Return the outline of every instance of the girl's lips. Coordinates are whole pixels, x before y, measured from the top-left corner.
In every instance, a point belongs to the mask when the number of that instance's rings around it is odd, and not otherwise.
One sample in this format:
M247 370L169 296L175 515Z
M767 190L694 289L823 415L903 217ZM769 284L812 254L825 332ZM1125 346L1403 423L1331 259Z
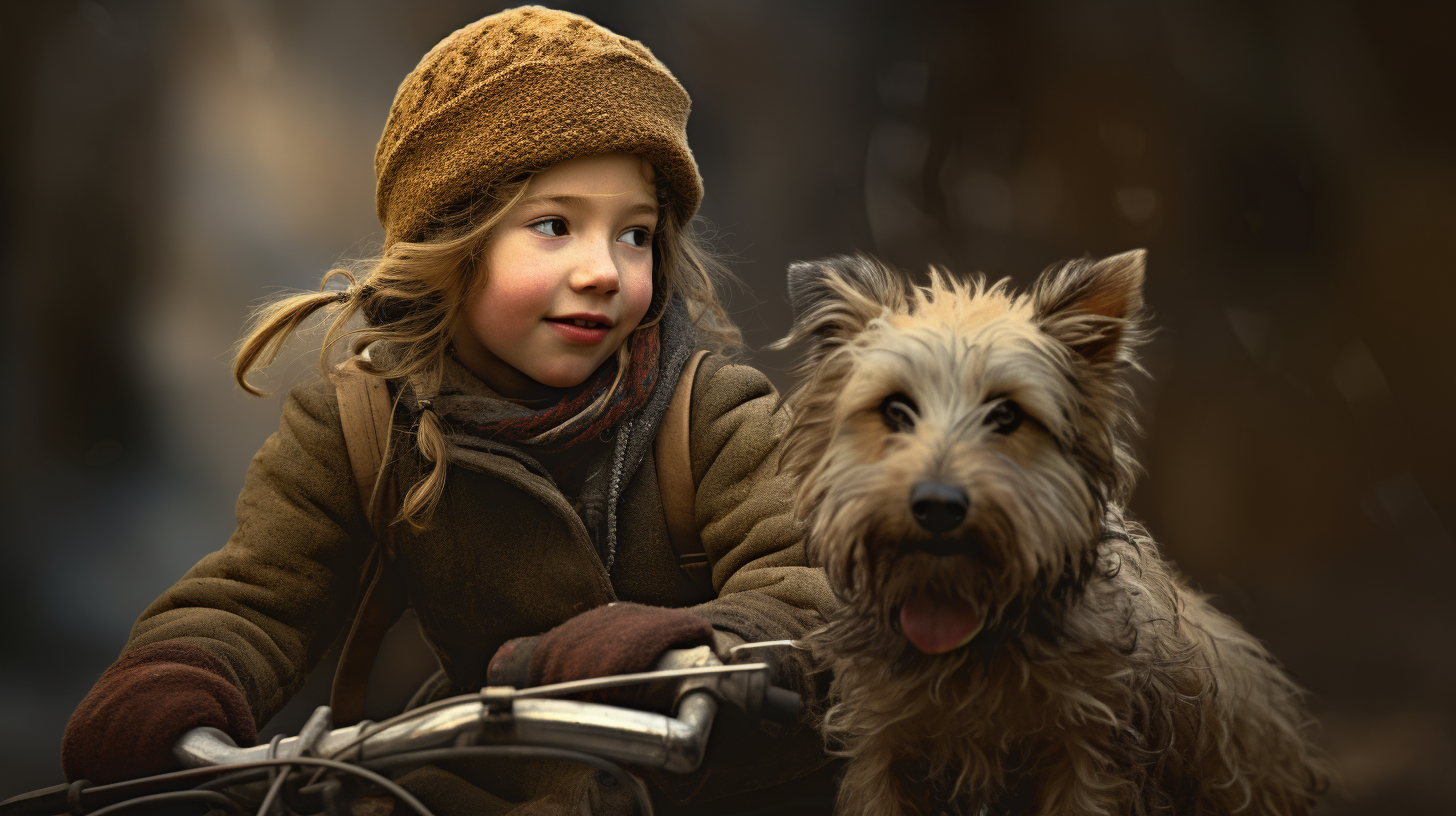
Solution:
M570 342L589 345L599 343L605 339L611 327L610 322L593 320L586 318L566 317L564 318L547 318L546 322L552 326L563 338Z

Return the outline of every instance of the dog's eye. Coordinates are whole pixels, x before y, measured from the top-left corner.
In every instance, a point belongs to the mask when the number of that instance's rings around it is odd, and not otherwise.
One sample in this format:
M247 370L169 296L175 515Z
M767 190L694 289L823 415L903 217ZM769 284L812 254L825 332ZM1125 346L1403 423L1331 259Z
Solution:
M913 429L916 419L916 406L905 394L896 393L889 396L882 403L880 409L885 424L892 430L899 432L905 432Z
M989 411L986 420L986 424L991 425L997 433L1009 434L1016 430L1025 418L1025 413L1018 404L1011 400L1002 400Z

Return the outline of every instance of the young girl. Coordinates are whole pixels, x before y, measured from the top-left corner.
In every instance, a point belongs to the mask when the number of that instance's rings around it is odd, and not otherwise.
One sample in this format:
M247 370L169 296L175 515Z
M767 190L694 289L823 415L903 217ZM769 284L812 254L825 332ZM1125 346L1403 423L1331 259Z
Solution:
M398 90L376 155L377 209L386 233L382 255L367 273L344 290L297 295L266 308L240 349L234 370L242 388L301 322L321 308L336 311L325 348L351 333L366 375L384 379L394 406L387 467L399 508L384 537L386 562L443 668L434 696L469 692L502 679L518 685L645 669L669 646L797 638L821 623L832 601L821 572L807 567L776 458L784 419L762 374L713 354L680 383L683 366L697 347L722 350L738 339L714 293L714 267L687 227L703 191L684 133L690 100L675 79L644 47L574 15L527 6L487 17L452 34L430 51ZM254 458L237 505L238 529L223 549L205 558L141 615L119 660L104 673L68 724L62 755L66 776L100 783L168 770L171 743L189 728L212 725L248 745L355 618L376 535L354 479L334 383L328 379L289 394L279 429ZM627 807L628 797L579 767L495 765L415 770L402 782L439 813L502 813L527 800L531 812L608 812ZM713 568L709 590L679 570L669 539L651 447L676 390L691 389L689 420L695 521ZM824 764L813 729L802 726L783 736L749 741L751 755L717 758L690 784L653 791L664 802L698 786L693 812L710 812L703 798L746 801L745 792L798 778ZM775 658L775 682L810 698L815 688L806 662L793 653ZM343 329L357 315L365 328Z

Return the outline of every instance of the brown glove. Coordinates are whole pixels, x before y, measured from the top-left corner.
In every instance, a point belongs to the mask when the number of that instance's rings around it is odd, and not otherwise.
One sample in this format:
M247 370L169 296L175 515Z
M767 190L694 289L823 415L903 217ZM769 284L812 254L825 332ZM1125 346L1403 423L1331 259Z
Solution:
M161 642L129 651L104 672L70 718L62 743L62 767L68 781L86 779L99 785L178 769L170 749L181 735L194 727L209 726L222 730L244 747L255 743L255 724L243 693L228 679L229 671L221 661L196 646Z
M542 635L514 639L502 645L490 661L486 681L491 685L506 685L520 688L603 676L648 671L666 649L712 642L713 630L708 622L688 610L627 603L614 603L584 612ZM585 693L582 699L616 705L653 708L639 686L626 686Z

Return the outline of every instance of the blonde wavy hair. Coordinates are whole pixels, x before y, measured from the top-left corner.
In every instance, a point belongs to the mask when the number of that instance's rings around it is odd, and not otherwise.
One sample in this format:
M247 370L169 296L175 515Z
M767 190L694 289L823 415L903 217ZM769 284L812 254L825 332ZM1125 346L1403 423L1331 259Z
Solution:
M388 341L395 352L386 362L361 360L362 371L386 379L411 378L426 383L424 399L438 391L457 315L485 279L481 263L493 232L507 212L524 197L533 173L524 173L441 219L429 235L417 242L397 242L386 247L381 255L354 268L334 267L323 277L318 291L287 295L256 310L234 356L233 373L241 389L254 396L268 396L248 381L249 374L272 363L289 337L320 309L333 312L320 352L320 366L327 374L331 352L338 342L348 339L353 354L377 341ZM732 354L742 349L741 335L722 305L718 290L734 278L708 244L699 222L685 217L659 174L655 174L660 216L653 239L653 307L617 353L619 382L637 332L657 324L674 294L681 294L699 334L699 345ZM443 493L446 469L446 427L433 410L422 410L414 435L416 446L431 471L407 491L397 518L422 531ZM337 277L348 283L345 289L328 288ZM348 328L355 315L363 316L363 327ZM391 450L387 447L384 461L391 461Z

